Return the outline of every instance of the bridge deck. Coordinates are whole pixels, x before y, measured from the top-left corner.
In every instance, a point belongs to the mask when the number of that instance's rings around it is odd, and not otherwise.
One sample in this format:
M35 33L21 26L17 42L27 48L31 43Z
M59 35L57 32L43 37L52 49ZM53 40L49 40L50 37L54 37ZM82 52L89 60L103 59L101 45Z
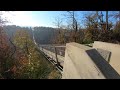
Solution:
M59 69L63 70L64 59L65 57L64 58L65 54L65 46L60 46L59 44L59 46L45 45L40 45L39 47L40 51L44 53L44 54L47 58L47 60L48 58L50 62L53 62L51 63L57 65L57 68L61 68Z

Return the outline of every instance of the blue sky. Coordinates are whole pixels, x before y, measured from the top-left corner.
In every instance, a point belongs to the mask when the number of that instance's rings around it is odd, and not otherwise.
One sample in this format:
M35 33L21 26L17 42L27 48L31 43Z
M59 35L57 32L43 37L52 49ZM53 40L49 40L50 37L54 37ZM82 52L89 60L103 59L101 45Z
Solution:
M55 27L54 23L52 22L55 22L55 18L59 17L62 18L63 18L64 24L66 23L64 17L64 16L66 12L67 11L12 11L8 12L3 12L3 16L2 17L7 19L7 20L11 22L7 24L9 25L13 25L24 26L44 26L51 27ZM84 18L83 14L89 11L78 11L77 10L76 15L79 20L80 25L83 26L84 24L83 22ZM105 16L105 11L104 14ZM111 20L113 20L112 18Z
M66 22L65 18L64 20L64 16L66 12L67 11L11 11L9 12L4 12L3 17L7 19L7 20L10 22L6 24L8 25L12 25L25 26L44 26L51 27L55 27L54 22L55 22L55 18L59 17L62 18L64 25ZM78 18L82 18L82 12L79 12L79 16L81 16ZM75 13L78 14L78 12Z
M54 23L55 18L61 16L59 15L63 15L61 14L65 12L60 11L62 12L58 11L34 11L32 12L28 12L29 16L30 14L31 16L32 17L34 22L35 22L40 26L51 26L49 27L54 26L53 21Z
M4 19L6 17L7 20L11 22L7 24L13 25L14 23L14 25L25 26L46 26L50 27L54 26L53 22L54 22L56 17L61 16L63 16L61 14L65 13L63 11L59 12L61 11L14 11L12 12L13 11L5 13L3 15Z

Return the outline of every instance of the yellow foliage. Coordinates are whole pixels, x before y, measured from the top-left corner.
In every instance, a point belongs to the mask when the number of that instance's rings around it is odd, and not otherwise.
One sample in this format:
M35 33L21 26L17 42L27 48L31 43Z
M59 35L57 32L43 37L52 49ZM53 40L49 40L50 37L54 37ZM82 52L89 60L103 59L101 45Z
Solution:
M48 76L48 79L60 79L60 72L58 72L58 71L54 69Z

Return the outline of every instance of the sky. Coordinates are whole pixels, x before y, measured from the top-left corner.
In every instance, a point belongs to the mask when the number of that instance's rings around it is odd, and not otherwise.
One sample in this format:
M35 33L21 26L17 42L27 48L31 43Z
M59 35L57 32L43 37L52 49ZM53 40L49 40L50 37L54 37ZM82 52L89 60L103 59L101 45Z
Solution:
M6 24L8 25L12 25L25 26L42 26L51 27L55 27L54 22L55 22L55 18L59 18L58 17L62 18L64 25L66 22L65 23L65 18L64 16L66 12L67 11L10 11L8 12L3 12L3 13L2 17L7 19L7 20L10 22ZM83 17L84 13L89 12L87 11L77 11L76 14L77 18L79 18L79 22L82 27L83 24L83 19L84 21Z
M63 11L59 12L61 11L13 11L9 12L4 12L3 17L7 19L7 20L11 22L7 24L12 25L27 26L41 26L54 27L53 21L54 23L55 19L55 18L59 17L61 14L61 17L64 12Z
M7 20L10 22L6 24L8 25L12 25L25 26L41 26L52 27L56 27L54 23L55 22L55 18L56 18L60 17L64 22L62 23L66 24L65 16L64 16L66 13L66 11L11 11L7 12L3 12L3 13L2 17L7 19ZM83 15L82 10L81 12L77 12L76 13L76 17L78 13L79 13L79 15L80 17L78 18L82 18L82 13Z

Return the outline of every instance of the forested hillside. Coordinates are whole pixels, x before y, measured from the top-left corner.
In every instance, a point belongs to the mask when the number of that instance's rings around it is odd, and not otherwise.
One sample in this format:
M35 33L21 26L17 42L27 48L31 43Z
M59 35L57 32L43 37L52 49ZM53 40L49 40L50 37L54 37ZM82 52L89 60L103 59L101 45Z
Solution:
M32 28L28 27L22 27L14 25L8 25L6 26L7 25L3 26L4 31L8 34L9 37L13 38L15 33L19 30L24 30L28 31L29 35L30 33L30 38L33 39L33 37Z
M29 34L31 39L33 39L33 33L35 38L35 39L37 43L42 44L50 44L54 42L54 40L58 34L58 33L57 29L48 27L31 27L33 28L29 27L22 27L14 25L10 25L6 26L3 26L3 28L8 35L9 37L13 38L15 33L18 32L16 31L23 29L21 30L26 30Z
M61 78L61 76L60 72L56 70L56 68L49 63L41 54L35 45L33 41L33 36L32 29L30 28L21 27L13 25L11 26L4 26L0 28L0 78L3 79L57 79ZM40 36L43 38L45 37ZM43 42L40 43L44 43L44 40ZM38 36L37 38L39 38Z
M36 42L40 44L52 44L54 40L58 34L58 32L55 28L45 27L34 27L34 34Z
M0 45L0 78L3 79L45 79L50 78L57 79L61 78L60 73L56 70L54 66L53 66L47 61L46 60L41 54L37 48L32 40L31 41L30 35L27 30L18 30L15 32L13 40L9 39L3 30L5 30L1 28L0 31L3 32L4 32L4 34L2 33L0 41L1 42Z

